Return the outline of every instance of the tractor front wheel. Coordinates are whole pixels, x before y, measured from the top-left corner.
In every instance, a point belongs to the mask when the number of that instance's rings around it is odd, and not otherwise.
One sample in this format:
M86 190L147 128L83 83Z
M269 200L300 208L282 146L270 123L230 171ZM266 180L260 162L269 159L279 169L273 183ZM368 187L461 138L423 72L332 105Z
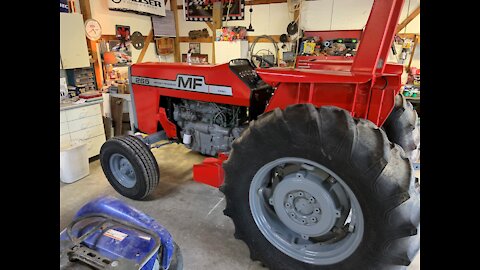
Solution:
M147 145L139 139L133 136L118 136L110 139L102 145L100 152L100 162L105 175L112 187L123 196L136 200L143 199L157 187L160 175L158 165L155 158Z
M244 241L250 249L250 255L253 260L258 260L271 269L402 269L411 263L419 248L419 192L415 186L411 163L399 146L389 142L384 132L368 120L352 118L347 110L329 106L317 108L310 104L297 104L265 114L255 121L234 141L229 158L224 164L225 174L225 183L221 190L225 193L227 203L224 213L233 219L235 227L235 237Z

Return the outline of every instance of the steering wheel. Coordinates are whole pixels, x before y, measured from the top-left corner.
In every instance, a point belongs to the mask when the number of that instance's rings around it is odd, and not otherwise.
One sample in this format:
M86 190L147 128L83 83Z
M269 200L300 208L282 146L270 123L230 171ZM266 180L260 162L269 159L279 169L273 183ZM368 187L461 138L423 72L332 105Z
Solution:
M277 59L276 60L279 50L278 46L276 42L271 36L266 35L262 35L257 37L256 37L249 49L250 55L251 55L250 60L252 64L255 68L259 67L255 64L253 60L255 59L266 62L271 67L277 66L276 65ZM257 53L262 50L266 49L262 49L258 51L254 54L254 48L259 39L263 39L261 38L267 39L274 45L275 49L275 53L273 54L274 58L274 62L272 63L271 61L267 60L256 54Z
M251 61L253 65L257 68L258 66L254 63L253 58L254 58L260 61L261 64L262 61L267 63L268 65L267 69L269 67L274 67L275 65L274 63L269 60L268 60L263 57L264 56L258 55L254 54L256 55L252 55L252 59L251 60L253 61Z

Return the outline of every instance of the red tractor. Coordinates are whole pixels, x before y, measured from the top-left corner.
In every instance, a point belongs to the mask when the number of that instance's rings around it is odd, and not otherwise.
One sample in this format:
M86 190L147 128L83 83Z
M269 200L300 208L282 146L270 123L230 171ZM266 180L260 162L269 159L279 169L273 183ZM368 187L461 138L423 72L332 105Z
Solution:
M129 72L136 130L149 136L120 136L109 139L101 148L100 161L108 181L121 195L134 199L142 199L154 190L159 182L159 167L150 149L166 144L159 141L182 143L188 148L208 156L203 163L193 166L194 180L220 188L226 198L225 215L231 217L235 226L235 237L244 241L250 249L251 259L260 261L271 269L402 269L409 265L419 249L419 184L413 174L412 164L418 156L419 135L416 127L417 114L399 93L403 66L386 62L404 0L376 0L365 28L361 33L358 51L352 60L317 60L310 68L255 68L248 59L237 59L220 65L191 65L184 63L145 63L132 65ZM341 39L342 31L329 33Z

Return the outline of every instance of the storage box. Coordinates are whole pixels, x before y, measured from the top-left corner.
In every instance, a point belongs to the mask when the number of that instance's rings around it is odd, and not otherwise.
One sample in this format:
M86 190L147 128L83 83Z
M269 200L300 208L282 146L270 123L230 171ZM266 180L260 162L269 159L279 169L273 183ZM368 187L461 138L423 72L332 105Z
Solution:
M89 162L87 154L87 147L86 143L82 142L78 142L73 144L61 146L60 155L60 180L65 183L72 183L88 175L89 173Z

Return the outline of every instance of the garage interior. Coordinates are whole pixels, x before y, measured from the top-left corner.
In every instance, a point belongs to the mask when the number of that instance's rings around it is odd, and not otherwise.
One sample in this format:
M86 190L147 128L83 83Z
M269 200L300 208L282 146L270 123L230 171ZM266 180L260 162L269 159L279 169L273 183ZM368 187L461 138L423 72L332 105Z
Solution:
M258 68L266 70L275 67L290 69L315 69L312 59L324 58L353 60L361 38L374 3L374 0L316 0L312 1L270 0L194 1L189 0L163 1L164 9L162 15L153 14L141 7L152 5L152 1L122 1L132 3L129 7L115 7L116 0L60 0L60 168L60 234L76 217L77 211L90 201L103 196L112 196L148 215L168 230L181 251L184 269L265 269L266 265L257 260L252 260L248 245L234 237L235 229L232 219L225 215L226 200L224 193L212 184L196 180L192 168L197 164L205 164L205 159L212 158L218 160L215 151L210 152L201 147L185 147L187 133L179 133L184 138L174 142L165 136L151 145L151 151L158 164L160 179L157 186L147 196L138 200L123 196L109 183L101 164L101 149L111 138L121 136L137 136L145 138L150 133L139 129L139 101L132 98L132 66L153 62L166 63L185 63L191 66L228 63L232 59L247 58ZM417 116L415 129L420 130L420 0L406 0L401 3L401 10L386 62L402 65L401 87L398 93ZM339 39L325 40L314 38L320 31L347 30L351 38L343 36ZM410 162L415 183L420 182L419 142ZM187 8L196 5L211 13L207 19ZM406 269L420 270L420 251ZM239 15L232 16L227 4L234 2L230 7L239 9ZM222 11L231 15L226 21L220 20Z

